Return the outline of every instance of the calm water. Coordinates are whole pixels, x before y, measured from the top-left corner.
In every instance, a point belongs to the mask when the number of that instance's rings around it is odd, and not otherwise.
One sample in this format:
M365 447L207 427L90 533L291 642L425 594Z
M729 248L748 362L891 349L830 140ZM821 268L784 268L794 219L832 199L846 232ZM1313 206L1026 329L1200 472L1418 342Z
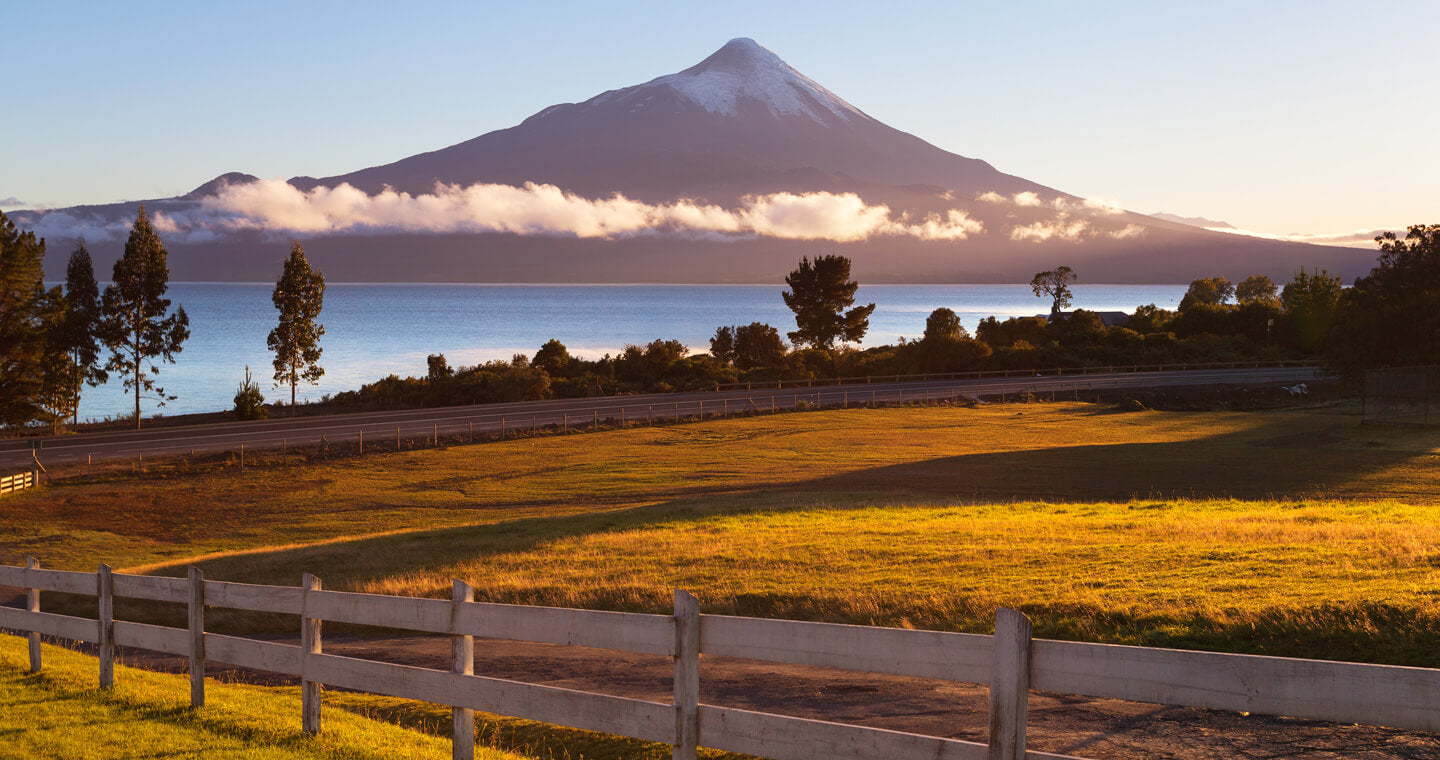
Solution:
M793 317L781 300L782 286L523 285L329 284L321 320L325 326L322 365L327 372L318 386L301 386L302 399L350 389L388 374L423 375L427 354L443 353L454 367L525 353L531 355L550 337L563 341L574 355L591 358L658 338L677 339L696 351L705 351L716 326L761 321L776 326L783 333L794 328ZM270 284L175 283L168 295L189 313L192 333L175 365L162 365L159 384L178 398L161 410L170 414L228 409L247 363L269 399L288 399L288 389L273 388L269 379L273 371L265 340L276 319ZM957 311L968 330L986 316L1032 315L1048 311L1048 304L1034 296L1026 285L862 286L856 300L877 303L866 345L876 345L921 336L928 313L942 305ZM1075 308L1130 311L1147 302L1174 309L1185 286L1142 286L1076 285ZM81 418L99 418L128 412L134 405L114 377L108 385L84 391ZM147 415L157 410L149 400L142 407Z

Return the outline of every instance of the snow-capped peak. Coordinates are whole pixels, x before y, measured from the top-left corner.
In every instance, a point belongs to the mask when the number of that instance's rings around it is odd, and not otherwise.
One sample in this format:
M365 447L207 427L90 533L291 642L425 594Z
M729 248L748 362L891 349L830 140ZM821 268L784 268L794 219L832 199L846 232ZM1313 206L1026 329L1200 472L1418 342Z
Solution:
M710 112L730 116L738 115L738 103L746 100L759 102L776 115L802 115L822 122L825 112L846 120L864 113L791 67L774 53L747 37L732 40L697 65L675 74L657 78L642 87L666 86Z

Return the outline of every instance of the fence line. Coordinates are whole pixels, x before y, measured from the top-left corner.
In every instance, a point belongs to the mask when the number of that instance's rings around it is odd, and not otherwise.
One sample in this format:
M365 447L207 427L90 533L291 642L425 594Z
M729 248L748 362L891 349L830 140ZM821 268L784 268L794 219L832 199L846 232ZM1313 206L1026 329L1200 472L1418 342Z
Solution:
M835 385L996 378L1039 375L1050 376L1132 373L1218 369L1312 367L1314 361L1298 360L1256 360L1228 362L1180 362L1168 364L1135 364L1077 367L1041 368L908 374L852 376L820 379L753 381L718 384L713 388L717 391L776 387L778 389Z
M39 635L99 644L100 688L112 686L115 646L146 649L190 658L192 706L204 706L204 664L219 663L299 677L303 684L301 729L309 734L321 731L320 684L451 706L455 719L454 758L472 757L476 710L673 745L675 758L693 760L699 746L784 760L873 759L918 756L972 760L1062 760L1068 756L1026 750L1027 698L1032 689L1073 694L1429 731L1440 731L1440 670L1432 669L1031 639L1029 619L1015 610L998 610L995 636L700 614L696 597L677 590L673 615L608 612L473 602L473 589L457 580L450 600L326 591L308 572L299 587L267 586L206 580L196 567L184 578L119 574L102 564L97 573L42 570L32 557L25 567L0 566L0 585L26 589L26 609L0 607L0 628L30 634L31 671L41 671ZM980 743L700 704L698 659L706 654L990 685L989 741ZM669 704L473 675L473 641L476 636L660 654L674 657L673 697ZM324 653L321 623L328 620L452 636L452 667L440 671ZM298 646L204 632L205 606L299 615L303 640ZM174 628L113 619L115 596L186 604L189 628ZM92 619L39 611L41 591L95 596L98 616Z
M33 470L11 475L0 477L0 495L6 494L34 487L38 485L38 480Z
M1365 374L1362 421L1366 423L1399 425L1416 425L1423 426L1440 425L1440 366L1417 366L1413 367L1397 367L1367 370Z
M729 398L697 399L656 404L650 397L598 406L575 400L576 406L555 406L522 412L484 413L448 418L362 424L346 423L309 427L301 432L255 432L249 441L236 442L234 432L173 437L155 445L139 441L131 448L111 453L111 459L132 458L138 468L144 453L153 456L201 452L224 453L249 443L250 452L265 449L287 451L291 445L323 445L354 453L365 453L367 427L371 436L370 450L399 451L419 440L430 446L474 442L476 433L514 437L547 431L568 432L600 429L601 425L627 427L659 421L733 416L767 411L752 395ZM1151 378L1138 387L1131 377L1076 374L1032 376L1010 382L949 385L940 388L862 387L794 389L787 393L772 389L757 392L769 395L769 413L817 408L873 407L987 398L1008 401L1026 397L1058 399L1068 394L1137 388L1185 387L1200 384L1237 384L1310 380L1316 375L1314 367L1297 367L1278 378L1274 371L1255 370L1201 379L1178 375ZM91 459L83 443L53 445L35 453L60 452L50 465L64 461L83 462L88 472ZM394 444L382 443L381 430Z

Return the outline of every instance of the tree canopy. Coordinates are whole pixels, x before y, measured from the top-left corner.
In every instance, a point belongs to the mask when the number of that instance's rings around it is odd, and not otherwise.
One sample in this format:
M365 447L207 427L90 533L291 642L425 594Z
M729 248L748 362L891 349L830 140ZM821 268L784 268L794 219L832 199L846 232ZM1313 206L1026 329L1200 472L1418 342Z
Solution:
M1343 293L1338 313L1328 341L1332 360L1343 369L1353 372L1372 367L1440 364L1440 259L1440 225L1411 225L1403 239L1394 233L1386 233L1376 238L1379 250L1378 265Z
M43 361L46 349L46 328L43 309L46 299L43 276L45 242L30 231L21 231L0 211L0 425L24 425L40 415L39 397L44 377Z
M926 325L922 340L929 344L952 343L968 337L968 333L963 327L957 314L952 309L941 307L934 310L927 318Z
M71 413L77 424L80 395L84 385L98 386L108 380L108 374L100 363L100 331L102 314L99 288L95 278L91 256L82 240L68 259L66 281L64 288L64 316L58 331L56 346L69 360L69 382L72 389Z
M1273 304L1278 302L1278 286L1267 276L1262 274L1248 277L1236 286L1234 295L1239 304L1254 303Z
M279 312L277 325L270 333L266 342L275 355L273 362L275 382L290 385L292 410L296 400L296 387L301 380L315 384L325 372L319 365L322 349L319 342L325 331L318 319L323 306L325 286L323 275L311 267L300 243L294 242L272 296L272 302Z
M827 350L833 348L836 342L859 342L868 330L868 320L875 307L873 303L851 309L859 283L850 279L851 263L849 258L837 255L822 255L813 260L804 257L798 267L785 278L790 289L782 293L783 300L796 316L797 330L787 334L793 343Z
M133 392L136 429L141 425L141 392L154 392L160 406L172 398L155 381L160 370L156 360L172 363L190 334L188 318L182 306L170 314L170 300L164 297L168 289L169 275L167 253L142 204L125 245L123 254L114 264L111 283L101 297L101 338L111 353L105 369L124 374L124 388Z
M1183 312L1192 307L1200 305L1223 305L1234 297L1236 293L1236 287L1225 277L1210 277L1193 280L1179 305L1179 310Z
M1067 266L1061 266L1056 269L1037 273L1031 281L1032 290L1037 297L1052 297L1051 318L1055 318L1072 303L1073 294L1068 285L1077 280L1078 276Z

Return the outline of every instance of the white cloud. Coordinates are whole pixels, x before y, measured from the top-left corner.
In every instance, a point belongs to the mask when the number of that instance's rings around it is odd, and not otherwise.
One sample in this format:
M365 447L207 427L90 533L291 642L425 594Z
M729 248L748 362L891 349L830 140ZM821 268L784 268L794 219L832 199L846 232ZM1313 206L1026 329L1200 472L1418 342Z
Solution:
M1102 214L1111 215L1116 215L1124 213L1124 207L1116 200L1097 197L1083 199L1083 204L1086 209Z
M301 235L378 232L486 232L604 238L663 233L751 236L848 242L879 236L907 236L930 240L960 240L983 231L983 225L958 210L916 218L901 214L897 219L886 205L869 205L855 193L780 193L745 197L735 209L683 199L667 204L650 204L617 195L594 200L568 193L553 185L529 183L521 187L497 184L437 185L433 193L413 195L388 189L371 196L349 185L302 191L281 180L263 180L247 184L227 186L189 212L173 212L164 218L165 229L180 234L249 229L286 232Z
M0 209L21 207L27 204L15 196L8 196L6 197L0 198Z
M1387 231L1403 232L1403 228L1382 228L1366 229L1337 233L1296 233L1282 234L1252 231L1229 227L1206 227L1209 231L1248 236L1274 240L1359 248L1375 248L1375 237Z
M1090 222L1074 219L1061 212L1054 220L1037 222L1029 225L1012 227L1010 239L1018 241L1043 242L1054 239L1077 243L1090 229Z
M1072 200L1064 196L1057 196L1047 203L1034 191L1020 192L1008 197L994 191L989 191L976 196L976 200L987 203L999 204L1010 203L1020 207L1036 208L1047 205L1060 212L1071 213L1080 213L1092 215L1115 215L1124 213L1124 207L1116 200L1096 197Z
M1145 230L1143 226L1135 224L1128 224L1120 229L1111 231L1105 234L1114 239L1127 239L1142 236Z

